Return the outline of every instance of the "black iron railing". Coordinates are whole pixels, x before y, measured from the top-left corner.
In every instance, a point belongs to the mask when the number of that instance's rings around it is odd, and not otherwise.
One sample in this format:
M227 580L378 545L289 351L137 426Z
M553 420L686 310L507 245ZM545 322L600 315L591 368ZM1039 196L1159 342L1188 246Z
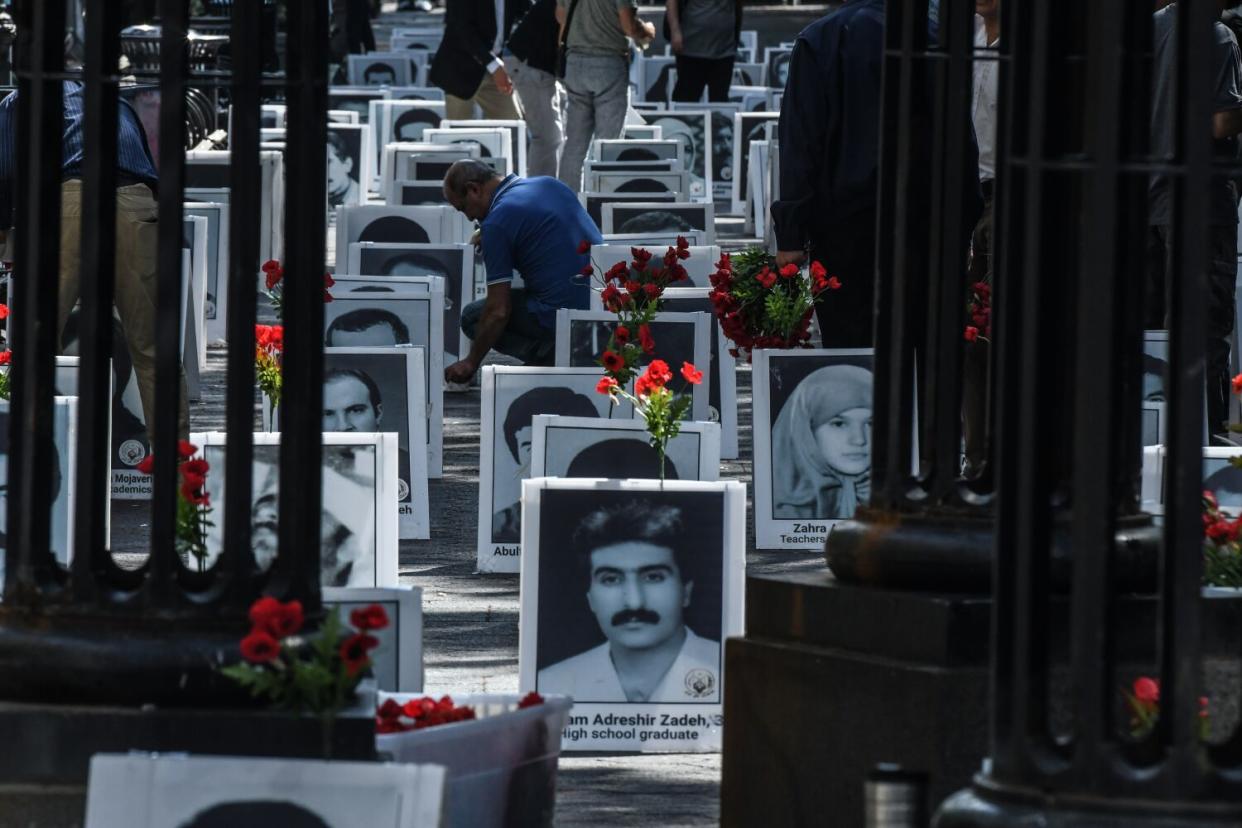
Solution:
M10 331L13 353L6 581L0 611L0 698L87 702L96 700L225 703L236 700L212 670L211 661L234 642L248 606L261 592L301 601L313 618L320 610L318 521L281 519L279 556L269 573L258 572L250 540L254 411L254 330L259 241L259 107L262 88L284 85L288 106L286 238L293 239L284 262L287 357L284 372L285 413L281 468L281 511L284 516L319 514L325 186L327 8L325 3L289 3L288 73L281 80L261 74L260 3L240 3L232 10L233 70L228 83L233 103L227 405L228 453L224 473L227 492L222 512L225 551L204 574L187 569L174 550L180 365L180 318L185 109L188 1L161 0L158 284L156 421L151 426L155 459L150 556L138 570L118 567L106 545L110 387L108 341L115 275L115 168L119 40L118 4L105 0L87 2L85 67L81 75L65 75L63 58L64 4L25 0L17 4L19 105L16 292ZM62 81L68 77L85 83L81 298L84 347L81 360L75 546L70 567L59 566L50 551L53 364L57 348L57 278L60 249ZM221 85L216 76L195 85Z

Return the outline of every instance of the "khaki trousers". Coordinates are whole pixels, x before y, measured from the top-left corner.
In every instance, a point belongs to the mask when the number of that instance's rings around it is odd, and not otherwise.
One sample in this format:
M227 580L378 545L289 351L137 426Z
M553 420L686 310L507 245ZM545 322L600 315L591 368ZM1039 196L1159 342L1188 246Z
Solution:
M476 102L482 110L484 119L501 120L518 120L520 116L515 95L506 95L497 88L490 74L485 74L483 80L473 96L467 100L445 93L446 118L452 120L468 120L473 118L473 106Z
M157 313L157 291L158 205L147 185L138 184L118 188L116 210L116 253L114 303L122 325L138 383L148 435L153 433L155 423L160 415L155 406L155 333ZM67 321L80 296L81 181L69 180L62 185L62 208L58 331L63 333ZM190 431L184 377L182 373L177 413L179 435L184 439ZM80 343L80 348L91 347L97 343ZM123 384L129 378L121 377L116 380Z

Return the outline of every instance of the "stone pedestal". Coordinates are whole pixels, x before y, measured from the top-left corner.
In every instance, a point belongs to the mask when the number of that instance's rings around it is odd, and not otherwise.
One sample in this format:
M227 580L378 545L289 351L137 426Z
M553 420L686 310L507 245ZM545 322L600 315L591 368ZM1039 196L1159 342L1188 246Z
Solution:
M747 579L747 636L727 641L722 806L722 825L831 826L849 828L863 825L863 782L877 763L890 762L928 776L928 813L954 792L971 784L988 749L990 598L979 596L886 590L841 584L827 571ZM1212 740L1223 740L1238 714L1233 692L1242 673L1236 642L1242 637L1242 594L1214 594L1203 597L1202 646L1205 657L1205 687L1214 710ZM1118 694L1139 674L1156 674L1158 602L1154 596L1128 595L1116 599L1116 648L1119 665ZM1068 598L1053 597L1044 638L1050 658L1049 705L1053 729L1066 733L1072 725L1067 704L1071 681L1067 665L1070 639Z
M360 693L359 704L337 717L328 739L318 718L262 711L80 706L0 702L0 828L75 828L83 823L90 757L95 753L141 751L222 755L375 760L374 692Z
M978 769L987 746L989 601L983 597L922 594L843 586L826 571L774 578L752 577L747 580L747 637L727 641L722 807L722 826L861 826L863 819L863 781L876 763L893 762L928 774L932 806L964 785Z

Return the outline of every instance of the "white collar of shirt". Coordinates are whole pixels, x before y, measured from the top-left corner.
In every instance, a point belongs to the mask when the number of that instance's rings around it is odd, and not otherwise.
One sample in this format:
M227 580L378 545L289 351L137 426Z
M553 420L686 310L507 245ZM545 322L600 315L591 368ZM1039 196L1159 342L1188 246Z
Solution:
M499 58L504 40L504 0L494 0L494 9L496 28L496 34L493 43L492 52L494 56Z

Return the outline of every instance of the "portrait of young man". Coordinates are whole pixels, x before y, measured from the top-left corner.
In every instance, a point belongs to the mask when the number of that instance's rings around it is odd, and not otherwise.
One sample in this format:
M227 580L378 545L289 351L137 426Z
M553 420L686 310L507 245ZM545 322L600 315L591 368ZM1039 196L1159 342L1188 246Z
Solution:
M395 432L398 436L398 487L402 502L409 499L411 488L410 432L407 415L408 390L404 386L404 367L406 355L395 350L390 361L376 354L354 354L326 353L323 392L323 432ZM361 368L361 364L369 364L367 369Z
M721 495L673 492L661 496L625 491L543 491L540 514L558 514L557 495L584 495L597 501L573 525L569 538L554 521L541 525L539 664L546 650L566 650L565 643L550 640L562 632L561 624L546 624L544 605L583 604L594 621L595 644L539 668L536 689L542 693L564 693L583 703L714 703L720 701L720 647ZM700 599L712 609L691 620L693 609ZM545 577L552 569L561 569L558 581ZM714 568L714 577L699 579Z

